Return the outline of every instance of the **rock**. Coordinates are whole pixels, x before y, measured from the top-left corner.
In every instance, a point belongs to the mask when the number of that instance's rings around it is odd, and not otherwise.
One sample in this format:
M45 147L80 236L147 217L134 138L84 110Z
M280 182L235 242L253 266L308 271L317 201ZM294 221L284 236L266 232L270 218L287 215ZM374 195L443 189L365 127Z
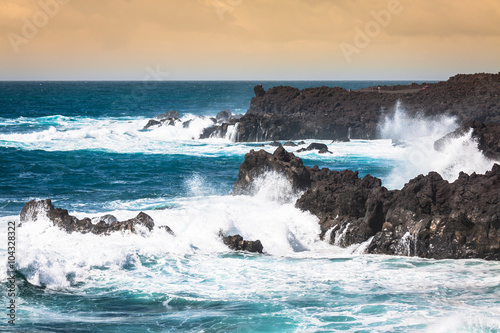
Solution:
M254 87L254 92L256 97L261 97L265 96L266 93L265 90L264 90L262 85L258 85Z
M318 150L320 154L321 153L330 153L327 146L325 144L319 143L311 143L307 148L304 148L297 150L297 152L301 152L314 150Z
M145 125L143 129L147 129L153 126L161 125L162 123L159 121L152 119L151 120L150 119L146 125Z
M345 142L350 142L351 140L347 137L342 137L338 138L332 141L332 143Z
M208 127L203 129L201 136L200 134L200 139L204 139L209 138L213 135L219 130L219 127L215 125Z
M298 145L294 143L295 142L289 141L285 143L284 146L287 147L295 147Z
M173 236L175 236L175 234L170 227L166 225L163 225L158 227L159 229L163 229L168 233Z
M242 236L238 235L230 236L225 236L221 233L219 234L223 241L223 243L233 250L240 251L263 253L263 247L260 240L252 241L248 241L244 240Z
M240 120L238 140L242 142L253 142L279 140L315 139L319 140L372 139L378 138L377 124L388 110L393 110L398 100L407 108L410 115L420 113L427 117L438 117L442 115L457 116L461 123L471 120L475 120L489 123L500 122L500 74L491 74L457 75L446 81L426 85L425 89L420 85L403 85L388 87L382 85L380 94L376 88L350 91L337 87L322 87L302 89L284 86L270 88L266 92L261 85L254 87L255 96L251 101L249 110Z
M96 224L102 222L108 225L114 222L117 222L118 220L115 216L109 214L99 217L95 217L91 219L92 224Z
M327 148L323 148L319 150L318 153L320 154L324 154L328 153L332 154Z
M233 186L233 193L237 195L245 194L249 194L253 192L253 180L263 173L270 171L275 171L284 174L290 180L294 190L301 190L310 187L311 181L310 171L303 164L301 159L297 157L292 153L289 153L280 145L272 155L263 150L257 151L251 150L251 152L245 155L245 159L239 169L238 179Z
M38 201L34 200L27 203L23 208L20 214L20 219L21 225L28 223L34 222L40 219L48 219L56 226L69 233L76 232L108 235L112 232L123 231L137 232L137 227L141 226L151 232L154 227L154 221L150 216L145 213L141 212L134 218L121 222L117 221L115 217L111 215L106 215L102 217L92 219L88 218L80 219L70 215L67 210L59 208L54 208L50 199ZM91 220L98 221L94 225Z
M278 141L274 141L269 144L271 147L277 147L281 146L281 143L277 142Z
M305 190L296 203L296 207L310 212L318 217L321 229L321 237L325 237L327 230L332 230L329 242L344 247L368 241L373 236L367 247L367 253L417 256L436 259L453 258L482 258L492 260L500 260L500 165L495 164L492 170L483 175L461 173L456 182L450 183L434 172L411 179L401 190L390 191L381 186L381 180L368 175L360 179L357 172L347 170L341 171L305 167L299 158L280 147L272 155L264 151L252 151L245 156L245 160L240 167L238 179L234 185L234 193L239 194L250 193L252 181L263 172L270 170L281 173L289 179L293 187Z
M226 110L219 112L216 116L217 123L218 122L222 122L227 121L232 118L232 114L230 110Z
M178 111L172 110L165 113L156 116L152 119L160 121L168 119L169 120L170 120L174 118L180 119L180 115Z
M148 129L153 126L160 126L166 123L171 126L175 125L175 121L179 121L180 115L178 111L173 110L156 116L152 119L150 119L143 129Z
M296 144L298 145L302 145L307 144L303 141L301 141Z

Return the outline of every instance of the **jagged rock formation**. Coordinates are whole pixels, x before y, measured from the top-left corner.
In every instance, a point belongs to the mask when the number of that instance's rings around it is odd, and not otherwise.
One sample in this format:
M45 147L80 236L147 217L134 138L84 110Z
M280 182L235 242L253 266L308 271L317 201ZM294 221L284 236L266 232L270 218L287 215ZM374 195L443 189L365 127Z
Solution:
M237 251L245 251L252 252L263 253L263 246L260 240L250 241L244 240L242 236L238 235L230 236L225 236L221 233L219 236L222 238L224 244L228 246L231 249Z
M233 193L237 195L249 194L253 191L252 184L253 180L263 173L273 171L285 174L291 182L294 189L305 189L310 187L312 182L311 178L310 169L304 166L302 160L294 155L289 153L281 146L272 155L263 150L257 151L252 150L245 155L245 159L239 168L239 173L238 178L233 187Z
M241 117L241 115L233 115L230 110L225 110L218 113L215 117L209 118L202 116L198 117L205 119L209 119L212 121L212 125L204 128L198 139L204 139L212 137L219 137L217 138L225 137L228 131L229 127L238 124ZM169 111L169 112L158 115L148 121L148 123L144 126L143 131L155 126L159 127L162 126L174 126L181 121L178 111ZM182 123L183 128L190 128L193 118Z
M240 167L238 179L234 185L234 194L245 194L251 191L253 179L263 172L271 170L286 175L295 190L306 190L296 203L296 207L309 211L318 217L322 232L321 237L328 237L331 243L341 246L347 246L371 240L367 248L368 253L412 255L428 258L480 258L500 260L500 166L496 163L492 170L483 175L461 173L459 179L452 183L442 179L439 174L432 172L425 176L421 175L411 180L400 190L390 191L381 186L381 180L368 175L360 179L357 172L349 171L333 171L316 167L310 168L303 165L301 159L279 147L272 155L264 151L252 151L245 156L245 160Z
M180 116L178 111L173 110L156 116L152 119L150 119L143 129L147 129L153 126L161 126L165 124L167 124L171 126L175 125L175 122L180 121Z
M333 88L325 87L300 89L284 86L274 87L266 91L260 85L254 88L255 95L252 99L249 110L240 120L238 131L238 141L246 142L261 141L308 139L336 140L357 139L373 139L377 137L377 125L382 116L392 110L399 99L407 107L410 114L420 113L427 116L450 115L457 116L461 122L472 120L487 122L500 122L500 74L455 75L447 81L431 84L388 87L381 87L380 92L377 88L349 91L342 88Z
M41 218L47 218L56 226L69 233L75 232L101 234L107 235L112 232L125 231L136 233L139 226L144 227L149 231L152 231L155 225L153 219L145 213L141 212L134 218L121 222L111 215L107 215L100 217L98 223L92 223L92 219L88 218L80 219L70 215L66 209L54 208L50 199L38 201L34 200L27 203L21 211L20 216L21 225L35 221ZM171 234L173 234L172 230L168 227L164 226L165 230Z

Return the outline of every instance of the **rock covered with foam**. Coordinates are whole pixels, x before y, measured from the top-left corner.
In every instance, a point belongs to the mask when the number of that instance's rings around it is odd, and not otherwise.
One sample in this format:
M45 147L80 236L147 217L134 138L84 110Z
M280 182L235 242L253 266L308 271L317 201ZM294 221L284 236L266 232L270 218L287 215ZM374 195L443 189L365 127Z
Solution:
M75 232L101 234L106 235L112 232L124 231L128 231L133 233L137 233L139 228L145 228L149 231L152 231L155 225L154 220L144 212L140 212L136 217L125 221L118 221L113 215L106 215L102 217L94 219L87 218L79 219L74 216L70 215L66 209L54 208L49 198L45 200L34 200L27 203L21 211L20 216L21 225L34 222L41 219L48 219L56 226L69 233ZM166 230L172 233L168 226Z
M233 187L233 193L237 195L244 194L250 194L253 190L253 180L262 174L273 171L283 174L289 179L294 190L299 190L308 188L311 184L311 177L309 168L305 167L301 159L297 157L292 153L288 152L280 145L272 155L263 150L257 151L251 150L250 153L246 154L244 162L240 165L238 179Z
M347 170L341 171L305 167L300 159L280 147L272 155L264 151L252 151L245 156L245 160L241 166L238 179L234 186L234 193L239 194L249 193L252 188L252 182L262 173L270 170L283 174L291 183L294 189L307 189L296 202L296 207L309 211L319 218L323 237L328 237L331 243L344 247L370 241L365 250L369 253L404 255L412 255L429 258L480 258L500 260L500 166L496 163L492 170L483 175L461 173L458 179L451 183L443 179L439 174L432 172L425 176L421 175L411 180L400 190L389 191L381 185L381 180L368 175L360 179L357 172Z

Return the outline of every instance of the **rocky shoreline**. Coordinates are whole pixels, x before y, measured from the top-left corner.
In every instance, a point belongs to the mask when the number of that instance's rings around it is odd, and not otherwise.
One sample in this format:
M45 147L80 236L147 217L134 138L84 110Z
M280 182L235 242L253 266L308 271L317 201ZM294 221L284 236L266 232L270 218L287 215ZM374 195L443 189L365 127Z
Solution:
M242 142L305 139L332 140L355 139L378 139L377 126L382 118L391 112L399 101L410 115L420 115L432 118L444 115L455 116L461 124L472 120L490 123L500 122L500 74L491 74L457 75L446 81L431 84L399 86L382 86L352 91L337 87L333 88L325 87L300 89L284 86L274 87L266 91L260 85L254 88L255 95L252 99L249 110L239 121L238 140Z
M84 234L88 233L105 236L109 235L116 232L128 232L136 234L141 234L151 232L156 229L169 234L175 237L175 234L168 225L156 226L152 217L142 211L134 218L124 221L118 221L116 217L112 215L107 215L90 218L79 219L74 216L70 215L66 209L55 208L49 198L44 200L34 200L27 202L21 211L20 216L20 227L28 224L47 219L55 226L68 233L78 232ZM219 233L219 237L224 244L230 249L236 251L241 251L263 253L263 246L259 240L253 241L244 240L240 235L224 235L222 229Z
M221 111L216 117L210 119L214 122L201 133L199 139L214 137L225 137L230 126L238 125L234 137L235 142L253 142L313 139L344 141L348 139L376 139L379 135L377 127L381 119L392 112L399 101L410 116L420 115L431 118L445 115L456 117L461 125L473 120L485 123L500 123L500 74L482 74L468 75L458 74L443 82L366 88L353 91L338 87L323 87L300 89L287 86L274 87L266 90L260 85L254 87L255 96L251 100L249 110L243 115L233 115L230 110ZM177 111L171 111L149 120L144 129L160 126L174 125L181 120ZM182 124L185 128L190 125L188 121Z
M417 256L426 258L447 259L479 258L491 260L500 260L500 165L495 164L492 170L483 175L461 173L456 182L450 183L434 172L411 179L401 190L390 191L381 185L381 180L368 175L360 179L357 172L349 171L332 171L328 169L311 168L304 166L301 159L280 147L272 154L262 150L248 153L239 170L238 180L234 184L234 193L238 195L251 193L252 183L263 172L272 171L285 175L291 183L294 190L304 192L296 203L296 207L310 212L318 217L321 228L321 237L326 239L331 243L343 247L367 242L366 253Z

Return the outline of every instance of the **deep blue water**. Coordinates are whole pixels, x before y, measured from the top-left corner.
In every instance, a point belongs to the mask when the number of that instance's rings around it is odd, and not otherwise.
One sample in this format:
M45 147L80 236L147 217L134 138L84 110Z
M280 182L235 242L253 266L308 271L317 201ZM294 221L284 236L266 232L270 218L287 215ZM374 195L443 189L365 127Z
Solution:
M32 134L30 139L35 141L31 149L23 149L23 140L13 143L7 138L0 137L0 200L0 216L17 214L25 202L37 198L52 198L68 208L84 203L90 211L99 211L107 202L119 200L136 200L146 198L160 198L187 195L184 181L195 173L208 174L216 194L228 194L237 176L237 170L243 159L243 154L232 154L216 157L187 154L151 154L147 152L131 152L101 151L97 148L76 150L65 147L52 147L51 142L68 139L51 137L48 145L37 147L36 140L43 141L45 137L33 138L35 134L52 128L63 133L82 126L91 126L103 119L122 122L153 117L158 114L171 110L178 110L181 114L206 115L213 116L222 110L229 109L236 114L245 113L254 94L253 87L261 82L266 89L278 85L287 85L302 88L320 86L338 86L355 89L381 84L374 81L280 81L248 82L243 81L223 82L169 82L146 81L142 82L0 82L0 134ZM377 165L377 161L359 161L340 160L325 164L320 161L306 159L307 166L317 164L337 169L357 169L363 174L371 173L381 177L387 174L387 166ZM402 82L395 81L382 84L397 84ZM249 144L248 150L257 146Z
M148 234L116 234L109 236L66 234L44 221L32 221L17 230L18 330L34 332L215 332L224 331L255 332L311 332L322 331L373 332L496 332L500 330L500 265L479 260L426 260L408 257L363 256L361 248L341 249L319 240L318 218L294 208L294 198L286 182L277 175L267 175L252 196L232 196L230 192L245 154L251 149L275 150L257 143L234 143L230 137L198 140L197 136L208 122L198 116L213 116L226 108L237 114L247 112L255 84L263 84L266 89L280 84L302 88L326 85L355 89L381 84L396 84L408 82L343 81L233 82L148 82L0 82L0 237L7 240L7 221L17 221L21 208L28 200L51 198L56 207L63 207L80 218L112 213L121 220L133 217L142 210L154 218L156 225L168 225L177 233L175 237L156 229ZM299 153L305 164L340 170L350 169L382 178L385 183L401 185L397 171L408 164L412 151L393 146L391 140L355 141L348 143L327 143L333 154ZM250 239L260 239L264 245L265 256L228 251L217 236L220 230ZM142 130L149 118L170 110L178 110L183 120L194 119L188 129L180 125ZM0 330L11 330L2 316ZM7 257L7 244L1 247L2 260ZM10 300L1 292L2 305ZM5 286L6 276L2 270L1 280Z

